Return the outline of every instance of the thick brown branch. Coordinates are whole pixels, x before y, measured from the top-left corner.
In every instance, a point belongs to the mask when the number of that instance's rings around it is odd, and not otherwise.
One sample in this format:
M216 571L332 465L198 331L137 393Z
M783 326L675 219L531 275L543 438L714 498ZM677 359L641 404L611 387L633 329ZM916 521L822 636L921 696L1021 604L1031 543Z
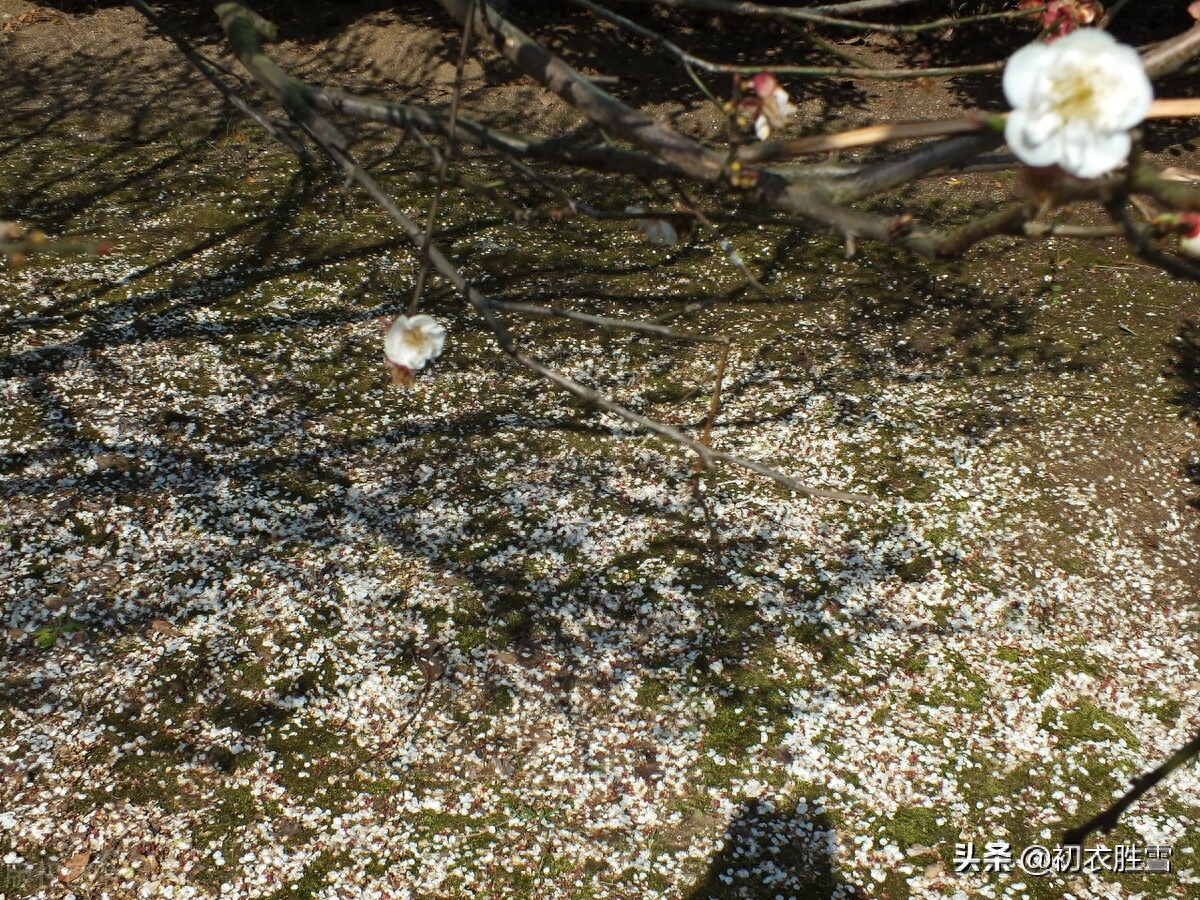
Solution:
M630 175L648 180L668 177L676 174L672 168L646 154L606 146L587 146L564 139L540 139L510 134L475 122L460 115L457 122L457 133L459 140L478 147L497 151L517 157ZM374 121L449 136L449 120L444 116L421 108L370 98L365 98L340 90L318 87L308 87L306 96L315 107L330 112L336 112L361 121Z
M1176 211L1200 211L1200 190L1180 183L1162 178L1154 168L1143 163L1135 167L1130 177L1130 186L1134 192L1147 194Z
M932 257L940 237L932 233L896 228L896 219L865 213L838 205L816 186L792 182L777 174L759 170L729 171L720 155L612 97L505 20L488 6L475 11L477 33L490 35L496 50L518 69L536 79L605 130L653 154L689 179L714 184L728 181L770 208L811 218L837 229L849 239L859 237L900 244ZM461 23L472 10L471 0L439 0L440 4Z
M1179 69L1188 62L1200 55L1200 22L1189 30L1143 54L1143 64L1147 72L1153 77L1160 77Z
M938 247L938 255L946 257L954 257L959 256L976 243L989 237L1000 234L1022 235L1027 222L1036 211L1036 207L1028 203L1018 203L1010 206L982 219L971 221L968 225L946 237Z

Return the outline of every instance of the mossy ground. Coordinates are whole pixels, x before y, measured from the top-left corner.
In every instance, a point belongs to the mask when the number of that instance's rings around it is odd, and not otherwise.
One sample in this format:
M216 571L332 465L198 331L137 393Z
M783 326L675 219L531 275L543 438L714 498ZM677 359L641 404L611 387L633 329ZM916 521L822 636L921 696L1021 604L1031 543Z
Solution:
M76 136L92 119L79 112L49 121L24 113L5 125L25 146L0 158L1 216L117 242L119 267L11 285L6 307L26 331L5 330L3 372L32 386L0 412L8 473L17 478L29 455L57 446L70 461L112 441L97 395L158 387L143 412L168 462L148 456L78 476L61 509L43 496L59 552L119 553L119 536L75 507L113 498L145 528L183 502L208 536L235 536L250 550L213 568L181 549L160 557L164 597L146 599L141 617L38 620L43 645L11 650L31 670L86 643L92 656L161 650L118 704L97 684L83 708L100 729L92 768L106 777L71 800L76 817L118 802L156 817L205 810L187 838L199 854L194 883L216 892L263 834L311 853L274 898L320 897L339 873L416 876L421 849L316 850L317 824L292 822L297 810L321 810L324 820L369 809L407 826L414 849L453 841L461 871L441 884L446 896L468 893L463 873L486 872L486 896L619 896L776 896L763 879L775 868L796 875L815 898L870 878L850 857L814 851L814 832L937 848L913 872L938 859L952 873L957 840L1047 841L1030 811L1056 808L1050 774L1085 814L1107 800L1140 750L1143 725L1106 709L1106 700L1064 695L1040 722L1063 763L1033 775L968 745L939 709L981 724L1000 701L987 672L998 662L1023 701L1036 704L1074 678L1118 678L1123 663L1086 638L1030 648L1018 633L972 655L953 646L960 610L948 599L929 604L927 621L896 621L888 601L944 577L977 597L1006 596L1054 577L1099 578L1103 562L1072 539L1078 525L1096 542L1112 532L1055 491L1081 471L1098 484L1146 445L1178 436L1159 414L1092 448L1096 463L1061 458L1030 477L1046 491L992 515L997 532L1017 513L1032 522L1011 545L989 556L965 526L971 499L948 494L952 471L937 454L963 452L1019 466L1069 419L1077 433L1124 416L1131 395L1162 412L1179 395L1181 376L1168 377L1189 291L1134 268L1110 270L1111 251L1083 247L1034 261L1006 242L979 263L928 265L886 248L866 248L851 262L836 239L788 227L721 226L771 292L758 297L711 244L649 249L623 223L520 222L456 194L444 208L441 239L468 273L497 297L645 319L699 307L674 323L692 332L732 334L737 350L715 439L733 446L756 426L783 422L805 436L846 428L837 470L784 446L771 461L815 478L847 479L888 499L883 511L827 514L849 537L774 579L775 600L755 581L786 536L736 525L747 517L770 523L772 495L746 508L724 471L704 483L722 510L707 517L686 491L690 460L641 440L518 375L452 295L433 285L427 301L454 337L424 394L384 394L374 317L403 310L414 265L381 216L318 167L302 167L231 118L148 119L90 142ZM574 811L565 797L522 795L508 779L536 775L538 740L506 731L529 701L530 684L513 675L463 685L444 678L455 657L496 659L571 707L599 660L540 674L539 658L570 659L569 619L545 608L547 592L587 599L615 635L692 606L667 649L646 650L625 682L600 680L587 714L602 716L625 683L643 725L686 719L690 783L648 849L669 856L726 831L724 848L670 876L649 866L610 867L602 851L629 851L619 827L591 837L595 859L543 847L518 865L478 864L500 830L531 847ZM711 391L712 349L514 322L517 337L641 411L699 432ZM929 723L913 744L942 755L961 797L957 811L899 801L893 811L872 808L864 771L845 760L853 729L816 739L843 794L792 771L798 699L828 695L863 713L857 727L884 730L899 717ZM454 761L391 763L407 734L378 743L324 712L353 690L340 673L369 650L410 681L402 708L416 731L434 722L471 737ZM265 622L247 601L208 642L170 649L175 633L215 613L190 591L245 567L248 581L222 595L228 605L272 591L303 591L305 622ZM521 494L552 483L596 521L649 520L654 535L597 563L568 538L573 521ZM398 629L366 648L343 577L374 567L390 590L373 599ZM370 558L304 563L349 506L372 536ZM450 783L506 797L503 810L468 814L401 805ZM426 209L432 192L416 157L393 155L376 170L411 208ZM0 737L16 741L36 711L17 672L5 677ZM178 367L123 371L111 350L164 343L179 357ZM887 395L911 376L947 386L938 404L902 408ZM1175 725L1189 699L1147 687L1144 709L1165 727ZM370 474L364 446L403 490L347 499ZM911 875L895 867L865 888L888 900L912 896ZM869 556L874 604L859 609L838 585L862 572ZM1162 523L1136 501L1117 510L1123 526L1153 532ZM713 804L750 780L774 805L743 799L734 814ZM669 490L624 491L606 471L664 481ZM21 573L38 584L58 576L54 559L28 558ZM1195 822L1195 806L1164 796L1160 816ZM496 165L473 160L465 171L480 184L509 176ZM81 366L90 372L87 390L45 385ZM1061 629L1050 601L1019 621ZM633 777L652 784L658 762L642 747ZM248 780L265 772L280 796L267 803ZM1062 897L1062 881L1030 884L1030 898ZM579 195L603 202L602 183L576 178ZM411 404L428 414L382 422L391 407ZM46 847L41 863L70 857L67 845ZM450 496L454 505L430 521L423 512ZM258 441L263 421L277 425L278 441ZM1150 883L1133 875L1115 879L1134 892ZM911 508L929 511L918 541ZM1144 841L1125 825L1109 841ZM33 790L52 790L47 774L34 771ZM996 573L994 562L1013 558L1016 575ZM773 856L763 835L789 838ZM895 635L877 651L863 637ZM971 211L945 199L949 219ZM313 450L306 435L338 437ZM517 462L543 460L536 476ZM1043 388L1024 391L1028 371Z

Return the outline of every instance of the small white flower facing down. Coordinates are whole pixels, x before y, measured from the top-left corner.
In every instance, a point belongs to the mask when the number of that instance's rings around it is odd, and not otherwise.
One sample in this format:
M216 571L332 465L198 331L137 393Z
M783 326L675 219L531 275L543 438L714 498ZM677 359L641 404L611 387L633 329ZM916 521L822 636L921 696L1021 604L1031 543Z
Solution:
M1048 44L1037 43L1020 49L1009 60L1003 76L1004 93L1014 109L1006 122L1005 137L1016 156L1027 165L1042 167L1056 164L1079 178L1094 178L1116 169L1127 160L1131 147L1130 130L1144 119L1154 99L1151 84L1136 51L1097 29L1084 27Z
M634 225L648 243L661 246L674 246L680 243L681 237L685 236L690 232L691 220L675 220L664 218L654 218L647 217L636 219ZM646 212L643 208L635 206L628 206L625 211L629 214L643 216Z
M753 122L756 135L760 140L766 140L774 130L782 129L788 118L797 113L797 108L791 103L789 94L783 89L774 75L769 72L761 72L744 81L744 86L757 96L744 98L741 105L754 117Z
M437 358L443 351L446 333L445 328L428 315L422 314L413 317L399 316L391 325L385 337L385 358L392 370L394 383L411 384L414 372L421 370L429 360Z

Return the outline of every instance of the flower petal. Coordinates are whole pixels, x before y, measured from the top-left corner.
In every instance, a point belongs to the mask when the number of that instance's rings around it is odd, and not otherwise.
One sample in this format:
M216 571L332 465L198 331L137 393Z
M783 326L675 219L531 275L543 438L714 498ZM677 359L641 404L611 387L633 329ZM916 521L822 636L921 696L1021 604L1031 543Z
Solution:
M1097 28L1083 28L1046 45L1030 45L1015 52L1004 73L1004 92L1015 108L1006 124L1005 136L1017 157L1029 165L1044 166L1056 163L1077 177L1093 177L1112 171L1124 163L1132 146L1128 130L1143 120L1153 101L1153 91L1140 58L1135 49L1119 44L1111 35Z
M1055 164L1059 159L1059 150L1056 140L1049 140L1048 136L1041 133L1042 122L1036 122L1037 128L1031 128L1030 118L1027 112L1018 108L1009 115L1005 128L1005 137L1013 152L1021 161L1030 166L1047 166Z
M1144 120L1154 100L1153 87L1146 73L1140 55L1131 47L1119 46L1115 48L1109 75L1121 88L1110 93L1113 102L1106 107L1106 120L1111 128L1123 130L1134 127Z
M1109 173L1124 164L1128 157L1132 144L1131 136L1125 131L1104 134L1075 129L1067 129L1062 138L1062 158L1058 161L1066 171L1081 178L1093 178Z
M1035 42L1016 51L1007 63L1003 76L1003 88L1005 96L1011 106L1016 107L1028 105L1034 97L1039 83L1054 59L1051 46Z

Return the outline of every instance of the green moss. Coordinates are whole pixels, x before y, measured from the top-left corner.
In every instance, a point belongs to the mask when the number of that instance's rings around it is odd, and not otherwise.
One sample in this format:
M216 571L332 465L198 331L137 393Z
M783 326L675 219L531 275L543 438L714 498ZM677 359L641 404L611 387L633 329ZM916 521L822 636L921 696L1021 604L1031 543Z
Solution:
M347 744L344 734L311 721L284 721L264 732L263 742L267 749L275 754L275 766L279 782L290 791L332 809L341 809L355 794L351 781L364 767L364 762L355 755L356 747Z
M649 677L644 677L638 688L637 695L637 703L644 708L651 710L659 708L662 697L668 693L668 687L663 681Z
M1072 708L1049 722L1044 721L1044 726L1059 734L1061 747L1069 747L1085 741L1110 741L1116 739L1122 740L1133 750L1140 750L1141 744L1125 720L1115 714L1102 709L1086 700L1079 700Z
M955 831L949 824L945 811L924 807L908 807L897 810L893 817L882 826L882 831L903 850L917 845L931 847L950 839L955 835Z
M202 822L193 831L190 842L205 855L205 867L195 873L197 881L204 885L216 888L238 870L243 843L241 837L253 823L262 819L264 810L255 799L252 789L248 787L221 787L216 789L216 797L209 802ZM221 852L223 862L217 862L213 851Z
M1042 650L1018 668L1015 674L1016 681L1027 686L1033 699L1038 699L1053 685L1057 677L1072 672L1077 672L1094 676L1099 675L1099 668L1082 649L1069 649L1060 651L1050 650Z
M836 632L816 623L804 622L794 627L793 634L794 638L809 646L815 655L822 674L830 677L838 675L857 676L862 674L854 662L855 646L847 635Z
M303 873L296 881L287 884L268 896L265 900L313 900L326 894L330 886L329 873L355 867L348 854L323 851L305 866Z
M461 652L468 653L472 650L482 646L487 642L487 635L485 630L479 628L467 627L463 627L458 630L454 637L455 644Z
M486 702L484 707L488 713L494 716L499 715L512 707L514 699L513 691L506 686L489 684L485 689Z
M1149 711L1165 725L1172 726L1176 724L1182 712L1182 705L1173 698L1166 697L1148 698L1147 705Z
M708 722L707 732L702 745L704 749L723 755L735 755L753 745L758 737L758 730L743 708L723 705L717 708L715 716Z
M952 706L969 712L980 712L984 708L988 693L988 683L973 670L960 654L950 654L949 663L958 683L936 687L927 694L923 701L926 705L937 706Z

